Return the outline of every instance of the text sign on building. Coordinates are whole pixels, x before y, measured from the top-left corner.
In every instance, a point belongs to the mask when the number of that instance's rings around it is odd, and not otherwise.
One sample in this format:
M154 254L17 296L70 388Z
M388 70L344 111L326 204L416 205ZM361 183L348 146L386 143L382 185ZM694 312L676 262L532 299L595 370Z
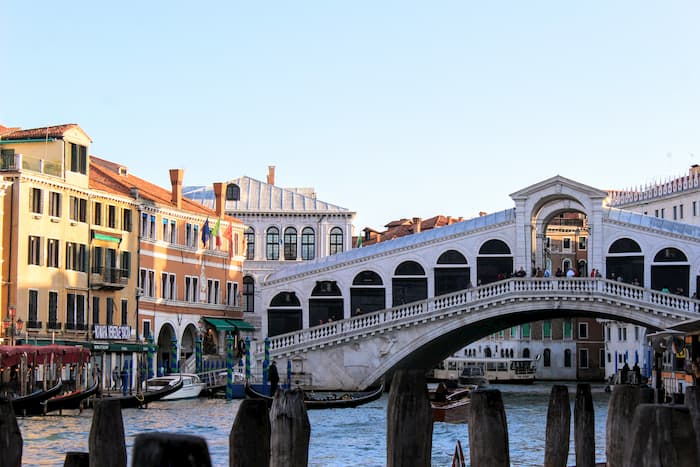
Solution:
M94 325L94 339L129 339L131 336L131 326L102 325Z

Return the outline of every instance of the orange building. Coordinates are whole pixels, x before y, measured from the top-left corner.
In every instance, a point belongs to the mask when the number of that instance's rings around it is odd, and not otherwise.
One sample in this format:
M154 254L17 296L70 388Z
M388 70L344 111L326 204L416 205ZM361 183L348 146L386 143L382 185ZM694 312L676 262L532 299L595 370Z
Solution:
M242 338L255 332L255 327L242 319L241 293L244 223L223 213L223 184L215 184L216 198L215 209L211 209L182 196L183 169L170 170L171 190L164 189L131 174L125 166L90 156L90 188L94 191L109 193L129 199L135 208L134 226L138 234L138 250L137 333L140 338L152 338L157 347L156 368L165 371L178 369L194 371L195 340L201 331L204 340L205 358L222 359L225 354L225 332L238 331Z

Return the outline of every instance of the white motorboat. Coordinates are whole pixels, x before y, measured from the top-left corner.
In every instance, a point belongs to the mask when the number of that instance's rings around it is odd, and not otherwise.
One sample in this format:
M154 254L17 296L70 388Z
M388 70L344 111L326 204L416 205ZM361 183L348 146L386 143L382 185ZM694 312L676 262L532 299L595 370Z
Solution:
M183 383L182 388L162 398L161 400L172 400L192 398L197 398L206 386L196 374L182 373L170 374L159 377L152 378L147 381L148 390L157 390L174 385L182 378Z

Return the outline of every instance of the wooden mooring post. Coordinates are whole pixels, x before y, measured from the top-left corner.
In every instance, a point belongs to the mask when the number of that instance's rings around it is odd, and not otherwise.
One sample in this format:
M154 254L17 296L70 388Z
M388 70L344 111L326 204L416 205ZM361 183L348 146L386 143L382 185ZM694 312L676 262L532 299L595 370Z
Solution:
M631 446L632 424L636 408L640 403L641 396L639 387L635 385L623 384L613 386L613 390L608 405L608 413L606 423L606 457L607 467L622 467L626 457L626 450Z
M21 467L23 443L22 436L11 402L7 400L0 400L0 454L2 465L10 467Z
M270 419L270 467L308 467L308 453L311 428L304 402L303 390L298 389L280 390L276 392L269 415Z
M570 438L570 431L571 413L568 389L566 385L553 385L550 396L547 415L544 461L544 467L567 467Z
M468 426L470 453L470 465L482 467L510 467L508 431L505 411L500 391L489 389L473 391L471 396L469 421Z
M593 467L596 465L595 458L595 430L594 409L591 392L590 384L580 382L577 386L577 390L574 408L574 438L576 467Z
M181 434L157 432L138 434L134 440L132 467L157 467L161 466L176 467L211 467L211 460L206 440L199 436Z
M89 462L91 466L110 467L127 467L127 457L124 428L120 403L117 399L112 400L106 398L94 401L94 409L91 428L89 435Z
M387 431L386 435L387 467L427 467L431 466L432 434L433 427L431 406L429 400L424 370L398 370L393 374L387 409Z
M268 466L270 462L270 441L271 429L268 409L266 401L259 399L246 399L241 402L229 435L229 467L239 467Z

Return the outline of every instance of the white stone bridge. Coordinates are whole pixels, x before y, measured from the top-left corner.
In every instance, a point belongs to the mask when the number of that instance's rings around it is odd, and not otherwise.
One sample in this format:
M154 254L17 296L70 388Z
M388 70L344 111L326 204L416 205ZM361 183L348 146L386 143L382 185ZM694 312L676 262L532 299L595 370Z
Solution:
M270 338L270 357L283 361L292 360L295 372L307 374L313 387L352 390L364 389L399 368L431 368L458 349L496 331L512 326L544 319L587 316L635 323L653 330L660 330L699 317L700 302L684 297L601 278L513 278L490 284L329 323ZM253 358L260 365L263 359L263 342L256 342Z

